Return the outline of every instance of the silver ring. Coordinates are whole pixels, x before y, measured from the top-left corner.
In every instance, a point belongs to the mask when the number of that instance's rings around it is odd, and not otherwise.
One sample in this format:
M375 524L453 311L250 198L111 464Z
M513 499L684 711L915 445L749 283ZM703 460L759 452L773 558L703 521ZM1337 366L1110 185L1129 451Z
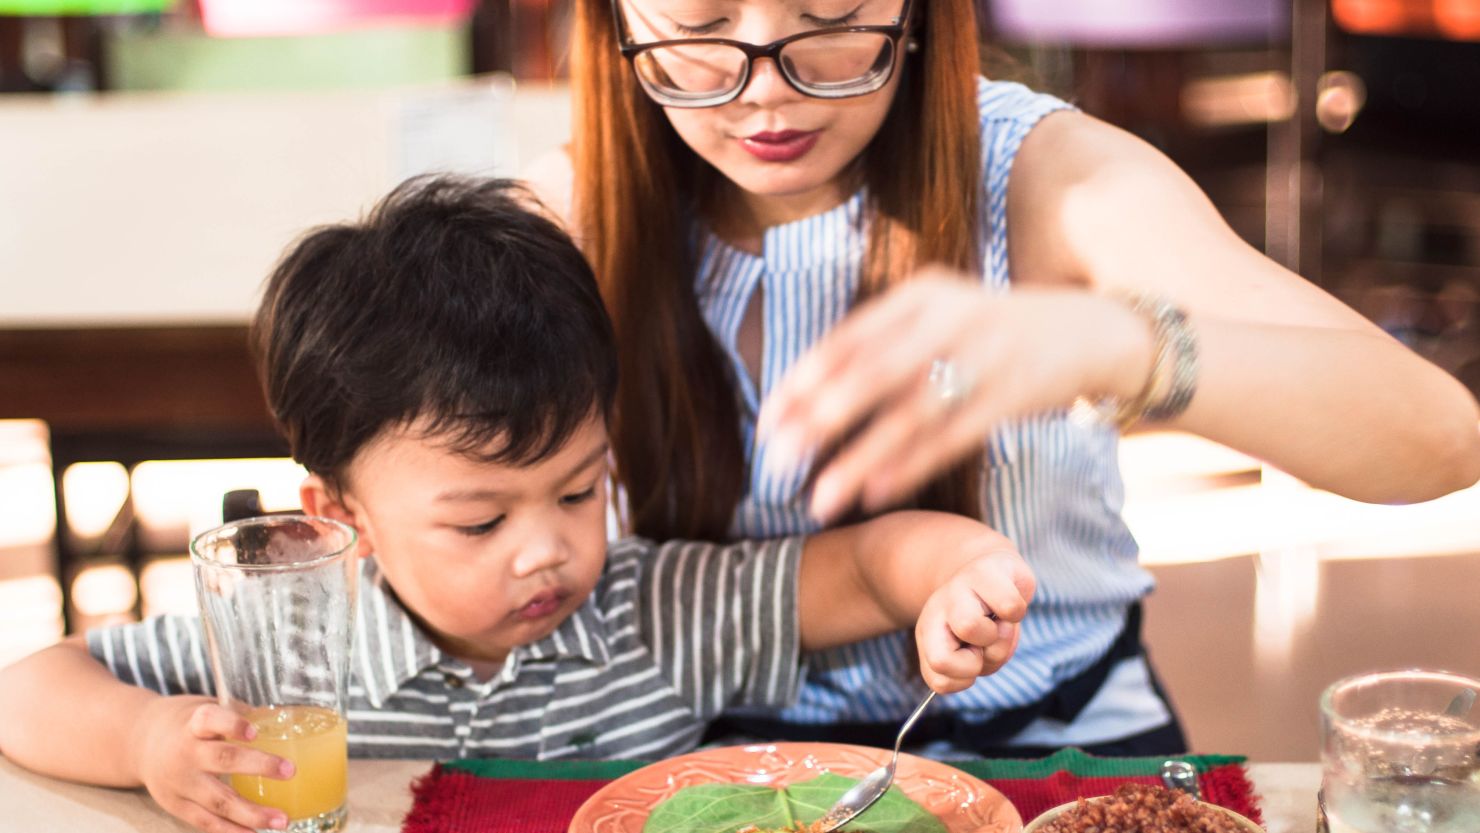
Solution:
M936 398L947 408L953 408L967 398L970 392L969 387L955 363L947 358L936 358L931 363L927 379L929 385Z

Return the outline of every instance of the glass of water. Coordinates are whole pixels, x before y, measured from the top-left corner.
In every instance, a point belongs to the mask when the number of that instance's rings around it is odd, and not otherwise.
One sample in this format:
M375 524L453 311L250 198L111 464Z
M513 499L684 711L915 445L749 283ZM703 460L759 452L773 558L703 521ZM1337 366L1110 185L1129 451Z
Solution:
M1448 672L1409 670L1358 675L1334 683L1321 697L1323 781L1320 810L1324 829L1332 833L1475 833L1480 830L1480 709L1475 703L1480 680Z

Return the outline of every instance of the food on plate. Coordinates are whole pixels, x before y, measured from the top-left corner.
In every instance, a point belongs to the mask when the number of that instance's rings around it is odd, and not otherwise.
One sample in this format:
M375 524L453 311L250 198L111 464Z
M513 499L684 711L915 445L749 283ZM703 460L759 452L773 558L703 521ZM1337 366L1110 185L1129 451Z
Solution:
M811 826L858 780L825 772L818 777L779 788L763 784L713 783L684 788L654 808L643 827L643 833L804 833L814 833ZM922 806L906 796L895 785L862 816L841 829L853 833L946 833L945 825Z
M1123 784L1112 795L1091 800L1080 798L1075 805L1062 812L1040 829L1037 833L1244 833L1245 828L1231 815L1209 805L1201 803L1185 792L1170 790L1160 786L1136 784Z

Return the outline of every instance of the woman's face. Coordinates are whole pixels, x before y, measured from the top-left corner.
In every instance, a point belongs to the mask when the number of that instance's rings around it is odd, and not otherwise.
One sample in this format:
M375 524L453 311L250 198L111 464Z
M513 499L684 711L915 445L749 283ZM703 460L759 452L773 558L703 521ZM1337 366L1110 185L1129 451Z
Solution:
M876 134L896 94L900 74L897 66L888 83L875 92L844 99L823 99L807 96L789 85L773 61L756 59L747 85L736 99L720 106L695 109L664 107L677 134L700 156L756 201L775 207L766 214L804 216L829 208L846 197L841 175ZM799 32L834 26L891 24L901 12L903 0L621 0L628 36L635 43L691 37L718 37L762 45Z

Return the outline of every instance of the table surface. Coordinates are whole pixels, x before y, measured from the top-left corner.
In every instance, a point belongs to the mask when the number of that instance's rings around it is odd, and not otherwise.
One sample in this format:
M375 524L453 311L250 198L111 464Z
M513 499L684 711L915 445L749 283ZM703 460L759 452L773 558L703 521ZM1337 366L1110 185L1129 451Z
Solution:
M88 831L92 833L143 833L150 830L171 833L191 830L159 809L143 790L120 790L77 785L30 773L0 758L0 807L4 809L4 829L48 833L52 831ZM412 780L430 769L430 761L353 760L350 764L350 833L399 833L401 821L412 803L409 787ZM1315 795L1319 780L1319 765L1312 763L1251 763L1248 771L1261 800L1269 833L1309 833L1315 829Z

